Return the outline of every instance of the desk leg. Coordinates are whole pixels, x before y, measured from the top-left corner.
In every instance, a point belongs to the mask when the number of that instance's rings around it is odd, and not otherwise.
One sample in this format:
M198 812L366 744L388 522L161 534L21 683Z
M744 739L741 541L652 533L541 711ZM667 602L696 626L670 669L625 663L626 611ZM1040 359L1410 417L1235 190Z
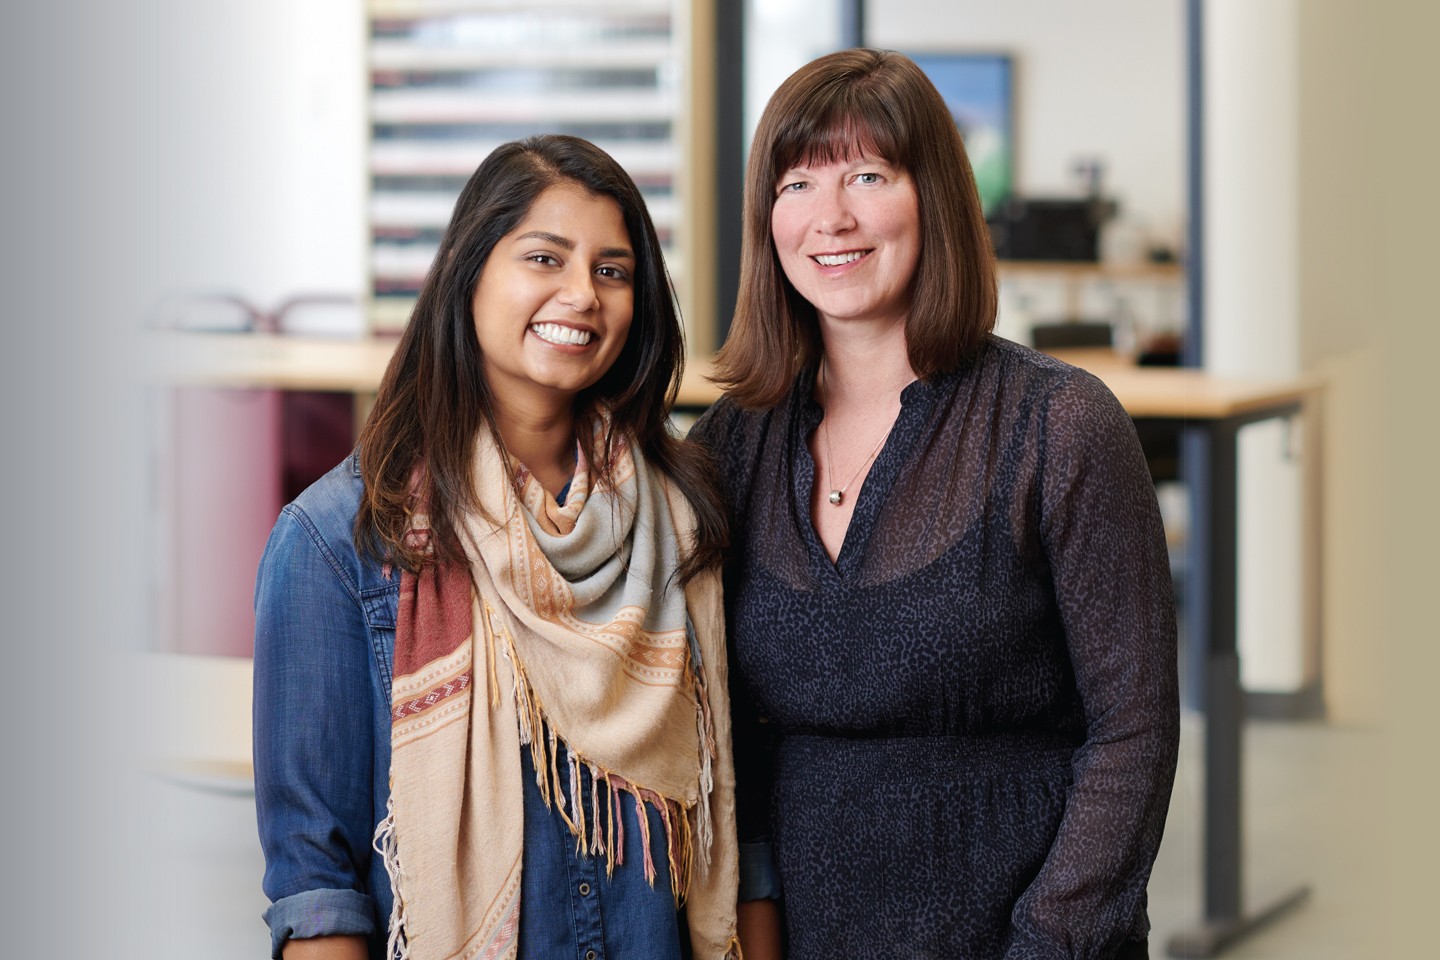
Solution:
M1223 421L1188 427L1184 436L1184 459L1191 500L1191 581L1186 616L1192 699L1205 713L1203 844L1204 884L1204 919L1199 928L1173 936L1166 948L1173 957L1211 957L1309 896L1307 888L1298 889L1257 910L1248 912L1243 909L1241 800L1244 698L1239 675L1237 579L1237 445L1238 423Z

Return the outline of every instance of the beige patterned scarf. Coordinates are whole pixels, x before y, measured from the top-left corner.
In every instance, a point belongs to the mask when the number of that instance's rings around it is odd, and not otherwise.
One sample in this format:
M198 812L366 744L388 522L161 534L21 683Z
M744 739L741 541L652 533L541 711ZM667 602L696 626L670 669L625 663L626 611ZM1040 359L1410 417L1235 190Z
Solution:
M679 543L693 536L693 514L680 492L627 447L617 455L612 488L589 489L589 468L581 461L563 508L521 469L518 504L511 469L487 431L478 439L473 478L489 516L505 519L499 528L481 517L469 517L462 533L470 565L429 565L417 575L403 574L394 659L390 814L377 830L376 844L389 868L396 906L390 920L390 957L426 960L514 958L517 951L523 831L522 747L530 749L543 797L558 810L586 854L605 858L607 868L643 869L653 885L656 871L647 851L644 864L623 864L618 803L656 809L665 825L672 891L686 905L694 956L711 960L739 957L734 925L737 871L726 668L718 574L704 573L682 591L676 583ZM428 536L424 517L416 517L416 536ZM687 614L697 642L687 638Z

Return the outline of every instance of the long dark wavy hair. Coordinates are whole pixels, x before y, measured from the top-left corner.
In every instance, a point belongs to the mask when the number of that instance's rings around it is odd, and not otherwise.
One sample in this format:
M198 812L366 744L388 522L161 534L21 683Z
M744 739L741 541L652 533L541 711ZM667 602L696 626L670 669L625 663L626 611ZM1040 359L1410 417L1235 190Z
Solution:
M636 256L631 327L618 359L600 380L575 397L576 429L596 482L607 482L615 445L626 441L672 481L692 505L698 522L695 543L682 546L681 582L718 562L728 539L712 462L702 448L675 435L667 419L683 373L684 345L679 313L656 233L640 192L629 175L605 152L582 138L547 134L508 143L494 150L473 174L462 191L407 326L386 371L358 444L365 491L355 523L356 542L368 553L415 571L428 562L458 561L465 555L457 533L466 513L484 513L471 478L473 450L480 430L487 430L504 451L472 313L473 293L493 248L522 221L539 195L550 186L568 183L617 202ZM429 513L433 556L419 553L406 538L417 502L424 502ZM592 429L607 410L606 430Z

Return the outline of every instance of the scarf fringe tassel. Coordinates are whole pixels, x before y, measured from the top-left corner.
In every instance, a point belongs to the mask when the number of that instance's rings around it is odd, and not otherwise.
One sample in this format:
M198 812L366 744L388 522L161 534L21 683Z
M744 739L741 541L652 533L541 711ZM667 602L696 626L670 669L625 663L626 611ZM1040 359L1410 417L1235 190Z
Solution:
M386 956L389 960L409 960L408 942L405 935L406 919L400 888L401 871L394 829L393 796L387 803L387 815L377 826L372 844L373 848L382 858L390 883L392 894L392 908L388 923L388 934Z
M683 903L693 880L697 856L703 869L708 869L714 828L710 805L713 782L712 763L716 753L710 709L703 684L696 684L697 724L700 746L699 802L691 804L661 794L608 771L578 754L548 724L544 710L529 682L507 631L496 631L491 624L492 609L485 604L486 645L498 646L510 665L514 683L514 697L522 744L529 747L540 793L547 807L557 810L576 841L577 854L605 856L607 877L624 861L624 826L617 807L627 792L634 802L641 833L644 876L653 887L658 873L651 851L651 827L646 805L658 813L663 827L673 896L677 905Z
M697 849L702 869L708 869L714 828L710 805L716 749L708 694L702 680L695 680L697 734L700 742L699 801L689 805L636 784L582 758L559 738L546 721L543 708L530 685L507 630L498 637L492 621L493 609L486 603L483 618L492 706L501 702L494 657L497 646L511 666L521 746L529 746L539 789L547 808L557 809L577 843L577 854L605 855L607 877L624 861L624 822L616 813L625 793L632 796L642 834L643 867L646 880L653 887L658 873L651 852L651 832L647 804L659 814L664 828L672 895L678 908L684 901L694 876ZM387 816L377 826L372 845L383 860L393 895L386 954L388 960L409 960L401 869L395 838L393 799L387 803ZM567 755L568 791L562 788L559 761L561 746ZM724 960L740 960L739 941L731 938Z

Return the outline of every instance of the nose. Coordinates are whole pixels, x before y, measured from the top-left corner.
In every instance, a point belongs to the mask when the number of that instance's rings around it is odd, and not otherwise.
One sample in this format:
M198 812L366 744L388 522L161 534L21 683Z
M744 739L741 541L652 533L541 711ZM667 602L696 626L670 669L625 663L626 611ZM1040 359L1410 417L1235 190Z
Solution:
M595 291L594 280L588 268L578 266L566 271L557 299L560 303L578 312L588 312L598 306L598 298Z
M821 193L816 219L816 228L818 232L827 235L839 234L854 228L856 222L851 212L843 190L828 190Z

